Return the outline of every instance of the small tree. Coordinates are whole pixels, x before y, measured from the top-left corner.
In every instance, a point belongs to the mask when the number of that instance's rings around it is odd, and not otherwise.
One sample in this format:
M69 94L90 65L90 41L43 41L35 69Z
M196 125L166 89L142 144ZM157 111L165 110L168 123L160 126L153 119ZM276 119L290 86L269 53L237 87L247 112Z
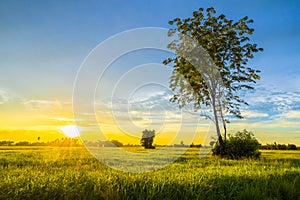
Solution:
M245 157L248 158L257 158L260 156L259 147L260 145L256 138L255 138L253 133L244 129L243 131L239 131L234 135L229 135L229 136L228 140L224 143L225 147L225 149L224 156L231 159L237 159ZM220 144L217 142L212 150L214 156L215 155L220 155Z
M155 134L155 130L151 130L153 131L145 129L142 133L141 145L145 147L145 149L152 149L156 148L152 145L154 140Z

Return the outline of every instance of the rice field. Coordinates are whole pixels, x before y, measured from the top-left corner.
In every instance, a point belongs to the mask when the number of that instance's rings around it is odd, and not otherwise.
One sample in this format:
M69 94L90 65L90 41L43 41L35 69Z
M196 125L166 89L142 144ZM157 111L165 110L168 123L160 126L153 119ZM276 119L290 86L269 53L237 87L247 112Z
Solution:
M199 159L199 149L195 148L189 150L170 165L154 172L140 173L129 173L110 168L97 160L85 148L77 147L0 147L0 199L294 199L300 199L300 151L262 151L262 158L258 160L227 160L209 156ZM145 153L142 149L132 147L131 151ZM112 148L111 153L115 153Z

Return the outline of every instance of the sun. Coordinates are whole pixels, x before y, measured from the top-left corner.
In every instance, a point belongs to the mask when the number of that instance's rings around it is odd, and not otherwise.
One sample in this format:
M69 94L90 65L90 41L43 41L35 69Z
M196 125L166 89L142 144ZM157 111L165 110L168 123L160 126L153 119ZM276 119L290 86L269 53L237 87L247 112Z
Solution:
M79 127L78 127L75 125L66 125L68 126L64 126L60 127L60 129L64 134L66 137L73 138L80 136Z

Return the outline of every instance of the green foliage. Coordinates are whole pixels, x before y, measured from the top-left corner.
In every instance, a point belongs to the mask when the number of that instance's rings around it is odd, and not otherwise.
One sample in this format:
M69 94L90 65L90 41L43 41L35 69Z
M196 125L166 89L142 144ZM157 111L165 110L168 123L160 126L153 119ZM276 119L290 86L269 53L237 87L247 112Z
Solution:
M251 158L259 158L261 153L259 151L259 147L260 145L256 138L254 138L254 134L244 129L243 131L239 131L234 135L229 135L229 137L224 144L225 148L225 151L224 156L230 158L230 159ZM212 148L213 155L220 155L220 150L219 143L216 143L213 149Z
M249 83L254 83L261 78L258 74L261 71L250 68L247 64L249 60L254 58L254 54L263 50L262 48L258 48L257 44L251 44L249 36L253 34L254 30L248 25L254 22L246 16L235 22L227 18L222 14L216 17L216 12L214 8L207 8L206 13L202 7L197 11L193 12L193 17L184 19L176 18L168 23L176 26L168 32L170 36L175 35L177 33L181 33L195 39L199 45L203 47L217 67L221 76L224 88L226 88L226 97L225 101L228 112L240 118L241 116L239 108L242 103L247 104L237 95L237 91L243 89L254 89ZM186 103L193 102L196 110L202 106L199 104L212 105L212 94L215 89L208 87L207 81L191 63L178 55L174 58L169 58L163 61L164 64L172 64L174 70L170 80L170 87L173 91L177 91L171 101L178 102L180 106L184 106ZM179 40L175 40L168 47L176 52L184 47L183 41ZM195 60L200 59L195 56ZM187 51L188 49L182 49Z

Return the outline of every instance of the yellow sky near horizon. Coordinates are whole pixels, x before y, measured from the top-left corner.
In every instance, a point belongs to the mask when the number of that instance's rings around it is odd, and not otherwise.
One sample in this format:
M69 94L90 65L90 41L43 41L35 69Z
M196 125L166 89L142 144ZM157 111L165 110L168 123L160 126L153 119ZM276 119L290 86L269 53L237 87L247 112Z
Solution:
M46 106L36 105L34 110L31 105L29 107L11 111L8 109L0 114L1 119L0 124L0 140L24 141L37 142L37 137L41 138L41 142L51 141L65 137L64 133L61 131L61 127L69 125L75 125L72 111L71 104L64 104L64 107L57 107L57 102L42 102ZM261 143L291 143L300 144L299 139L293 137L299 133L296 131L290 131L289 134L285 134L284 131L293 127L297 128L298 124L287 120L277 119L266 122L249 122L246 120L240 120L229 124L228 129L228 133L233 133L238 130L247 129L253 131L258 139ZM94 130L87 127L82 129L83 139L100 140L117 140L125 144L130 143L135 144L139 144L142 130L149 127L149 119L140 120L134 122L135 128L133 132L130 132L130 128L124 131L124 126L119 126L115 122L112 116L106 115L104 120L100 120L99 128L106 137L99 136L99 130ZM186 127L179 131L180 127L180 122L166 121L162 127L158 127L156 137L154 142L157 144L172 144L184 141L186 144L191 142L203 144L208 131L209 121L206 125L200 123L199 127L192 126L188 128ZM214 130L213 125L210 131ZM207 142L211 138L206 138ZM121 123L126 124L123 120ZM195 139L190 139L195 136Z
M184 115L166 110L165 111L133 110L120 109L113 112L107 107L96 107L97 124L91 127L80 122L78 126L83 125L81 132L84 139L105 140L118 140L123 143L139 144L143 129L155 129L157 133L154 143L161 144L178 143L183 140L186 143L193 142L198 144L206 142L211 139L205 136L213 134L211 133L207 134L210 121L205 121L202 117L199 123L192 115ZM73 116L72 103L65 101L63 102L55 99L46 101L37 100L25 101L11 101L5 104L0 104L0 140L26 141L35 142L39 136L42 142L52 141L64 137L61 127L76 124ZM298 121L292 120L300 117L300 111L292 111L281 116L281 118L270 119L263 121L252 121L248 119L259 116L263 117L267 115L263 113L245 111L244 114L249 118L241 120L234 119L228 126L228 132L231 134L239 130L246 129L253 131L258 140L262 143L294 143L300 146L299 129ZM214 132L214 128L212 125L209 132ZM99 130L104 134L99 136ZM182 121L183 117L185 121Z

